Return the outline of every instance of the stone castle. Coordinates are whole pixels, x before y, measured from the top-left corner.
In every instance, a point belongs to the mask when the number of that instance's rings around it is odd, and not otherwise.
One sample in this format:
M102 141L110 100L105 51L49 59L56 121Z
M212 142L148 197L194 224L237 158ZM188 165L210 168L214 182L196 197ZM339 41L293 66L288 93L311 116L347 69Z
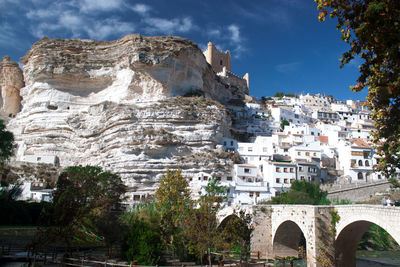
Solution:
M6 56L0 64L1 107L3 119L8 117L7 128L15 134L16 152L10 165L20 162L58 165L62 168L71 165L97 165L119 174L132 191L150 192L155 190L158 180L167 168L182 168L183 174L189 177L200 171L219 173L229 170L233 164L230 153L220 152L217 148L222 142L222 137L231 135L232 125L230 116L224 105L234 100L243 101L249 93L247 74L243 79L230 72L231 61L229 52L218 51L211 42L205 56L196 44L186 39L168 36L162 37L148 37L134 34L115 41L69 40L43 38L35 44L22 59L23 71ZM190 97L198 94L205 98Z

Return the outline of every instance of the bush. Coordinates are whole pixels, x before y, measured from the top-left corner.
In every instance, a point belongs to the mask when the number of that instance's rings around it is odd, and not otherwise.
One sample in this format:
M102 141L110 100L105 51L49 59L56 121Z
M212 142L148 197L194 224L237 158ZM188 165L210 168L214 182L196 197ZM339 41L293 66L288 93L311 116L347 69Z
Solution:
M140 265L157 265L161 263L162 255L162 242L161 237L160 228L156 226L152 226L151 224L140 219L132 219L134 220L130 223L128 232L123 240L121 247L122 255L126 260L131 261L135 260Z

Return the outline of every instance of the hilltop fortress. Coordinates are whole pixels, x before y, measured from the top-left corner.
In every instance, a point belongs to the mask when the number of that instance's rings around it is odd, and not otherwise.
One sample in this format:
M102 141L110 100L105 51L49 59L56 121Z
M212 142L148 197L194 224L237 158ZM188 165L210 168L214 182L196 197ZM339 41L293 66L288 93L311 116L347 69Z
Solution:
M232 73L230 53L218 50L211 42L204 52L193 42L179 37L146 37L134 34L112 42L98 42L91 40L66 40L45 38L35 43L22 59L23 71L6 57L0 62L1 116L6 120L8 129L14 133L16 146L15 155L2 175L8 180L19 178L42 185L54 183L59 171L70 165L96 165L120 175L129 189L129 203L143 200L156 190L160 178L167 169L182 169L182 174L188 179L194 197L207 184L210 177L218 177L222 184L229 188L228 205L236 206L257 204L285 191L297 180L334 184L339 188L370 183L387 184L385 175L374 170L380 159L373 146L370 132L374 127L369 111L361 101L340 102L329 96L308 94L265 98L261 101L249 96L249 75L239 76ZM351 194L350 198L357 202L356 194ZM400 177L399 169L394 177ZM360 196L369 197L373 193Z
M0 65L1 107L3 119L8 117L7 128L14 133L17 146L11 165L22 163L58 165L62 168L71 165L98 165L119 174L133 191L155 191L157 181L167 168L182 168L184 175L191 176L199 171L225 173L234 163L231 157L234 153L221 152L215 148L222 143L222 138L231 135L231 119L224 105L231 102L242 102L249 95L248 78L241 78L231 73L229 52L218 51L211 42L206 52L208 61L196 44L186 39L168 36L160 37L148 37L134 34L115 41L69 40L44 38L34 44L22 59L23 73L17 64L4 57Z

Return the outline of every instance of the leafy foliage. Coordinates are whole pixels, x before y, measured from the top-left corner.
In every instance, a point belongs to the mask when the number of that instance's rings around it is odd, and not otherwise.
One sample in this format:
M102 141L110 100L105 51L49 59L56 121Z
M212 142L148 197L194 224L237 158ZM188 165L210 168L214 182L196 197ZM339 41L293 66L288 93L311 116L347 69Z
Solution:
M121 250L123 255L125 259L131 261L135 260L140 265L148 265L152 266L160 264L162 257L162 244L160 228L148 222L143 219L137 218L133 218L129 225L129 229L127 234L124 238L121 246Z
M351 90L359 91L367 87L369 91L367 99L367 105L373 111L372 118L374 120L376 131L371 132L378 149L378 153L382 156L379 162L379 170L383 171L387 176L395 172L395 168L400 166L400 71L400 1L385 0L352 1L344 0L315 0L320 11L319 20L324 21L327 15L332 18L338 18L338 23L336 28L341 30L341 38L350 45L350 49L341 56L341 67L357 57L361 58L360 75L355 86Z
M217 214L220 209L222 203L226 197L227 189L223 186L220 185L220 181L214 177L207 182L208 183L203 192L199 192L200 196L197 202L197 208L191 207L186 220L186 230L185 232L188 242L189 251L199 257L200 261L202 261L204 255L207 254L208 262L211 266L211 249L220 246L221 238L221 234L218 228Z
M20 185L21 184L16 184L9 188L2 187L0 191L0 214L2 214L0 217L0 225L38 225L41 218L40 217L42 210L46 208L50 204L45 202L38 203L34 202L29 202L17 200L20 195L22 191Z
M13 146L14 138L13 134L5 129L4 121L0 120L0 164L4 164L9 158L12 154L13 152Z
M62 238L69 247L74 239L89 240L95 239L103 241L105 237L101 231L101 221L97 218L107 218L110 212L111 208L117 206L125 192L125 188L119 176L110 172L103 172L100 167L90 166L73 166L66 169L60 174L57 184L57 189L53 197L53 205L50 217L49 215L50 222L49 223L55 227L50 227L47 236L57 240Z
M289 124L290 123L286 120L282 120L280 124L280 127L283 131L286 125L287 127Z
M387 250L400 249L399 244L397 244L395 240L382 228L374 224L368 229L361 239L358 246L358 249L363 250Z
M192 204L188 183L181 173L181 170L167 170L167 172L161 179L159 187L156 192L156 202L157 208L160 212L161 219L160 223L162 238L166 245L173 249L176 255L182 258L185 254L184 245L184 239L182 231L186 212Z
M252 224L252 217L250 214L246 214L244 211L240 211L238 217L235 213L229 216L223 221L219 227L219 229L221 232L221 236L223 243L224 250L230 251L235 247L239 248L240 254L240 261L244 260L247 261L250 249L250 242L251 234L254 229Z
M282 193L275 197L273 197L269 203L274 204L298 204L321 205L325 205L330 204L330 201L326 198L327 192L320 189L318 184L314 184L309 182L303 181L296 181L293 182L289 191Z

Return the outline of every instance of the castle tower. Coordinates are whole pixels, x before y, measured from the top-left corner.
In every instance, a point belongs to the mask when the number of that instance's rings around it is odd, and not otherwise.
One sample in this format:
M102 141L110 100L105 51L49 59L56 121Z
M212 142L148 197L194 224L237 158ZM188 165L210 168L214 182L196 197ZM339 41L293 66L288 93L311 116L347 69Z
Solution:
M0 111L8 116L14 116L20 111L21 99L20 94L20 90L24 85L24 80L22 71L17 63L10 61L10 56L4 56L2 61L0 61L0 87L1 91L0 100Z
M213 70L217 73L222 72L224 67L226 67L226 70L230 72L231 70L231 56L229 51L225 51L218 50L212 42L209 42L208 45L207 49L203 52L205 56L208 63L212 66Z

